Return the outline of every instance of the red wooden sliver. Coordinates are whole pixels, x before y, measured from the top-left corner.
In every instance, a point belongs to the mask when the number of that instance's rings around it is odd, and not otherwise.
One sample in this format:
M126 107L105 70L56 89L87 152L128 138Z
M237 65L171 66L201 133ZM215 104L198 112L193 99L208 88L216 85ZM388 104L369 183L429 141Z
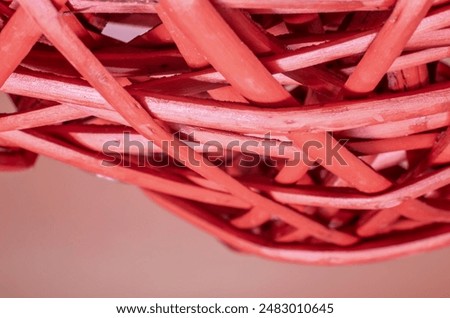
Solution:
M1 0L0 5L0 87L15 103L17 111L0 116L0 171L32 168L38 155L46 156L90 172L141 187L150 198L186 220L208 232L236 250L285 261L320 264L340 264L378 261L450 245L450 113L450 0L362 0L358 1L232 0L168 0L152 1L130 0ZM120 30L134 36L131 40L120 37Z

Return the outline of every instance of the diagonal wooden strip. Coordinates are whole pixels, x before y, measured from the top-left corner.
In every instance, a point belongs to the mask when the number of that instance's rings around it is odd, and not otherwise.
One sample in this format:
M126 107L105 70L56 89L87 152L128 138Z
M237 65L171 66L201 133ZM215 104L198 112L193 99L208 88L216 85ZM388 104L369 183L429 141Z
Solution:
M432 5L433 0L417 0L413 1L407 0L399 0L396 4L395 8L391 15L365 53L362 59L346 82L345 87L349 92L358 94L370 92L375 88L386 73L396 58L400 55L408 41Z
M22 8L19 8L11 18L4 28L2 30L0 34L0 54L2 57L2 66L0 69L0 87L7 79L29 52L34 44L38 41L42 33L37 25L32 18L28 16Z
M2 86L6 80L30 51L34 44L38 41L42 34L38 26L32 18L28 16L24 10L20 7L13 15L6 25L1 31L0 36L0 56L2 56L2 66L0 69L0 86ZM58 7L62 7L67 0L54 0L54 2Z
M0 117L0 132L16 130L20 130L38 127L48 125L62 123L60 122L77 119L91 116L91 114L85 109L69 106L71 105L57 105L30 111L11 114L6 116Z
M392 227L401 215L412 220L428 224L435 223L450 223L450 211L432 207L418 200L409 200L398 206L388 209L378 211L369 219L358 227L357 231L358 235L366 237L375 235L390 231L391 225Z
M292 132L289 136L300 149L307 153L308 157L315 161L320 160L322 166L349 183L360 191L368 193L379 192L385 190L391 186L391 182L379 174L355 156L348 150L344 146L340 147L337 141L331 136L324 133L302 133ZM331 148L337 147L337 153L344 162L341 162L335 158L330 157ZM312 145L305 149L308 145Z
M168 31L179 50L189 66L193 68L202 68L209 65L208 61L206 59L195 47L187 38L184 34L176 25L172 20L163 7L159 5L155 7L159 17Z
M246 213L231 220L231 224L239 228L246 229L251 229L259 226L263 224L271 219L271 215L264 210L265 209L258 208L254 208L252 209ZM299 232L305 232L303 231L299 230L301 231Z
M208 0L192 0L188 1L162 0L159 4L176 25L207 59L213 67L223 75L231 85L237 89L244 97L260 105L286 106L299 104L296 100L277 82L248 47L242 42L236 34L220 15ZM203 31L209 28L214 29L214 37L208 32Z

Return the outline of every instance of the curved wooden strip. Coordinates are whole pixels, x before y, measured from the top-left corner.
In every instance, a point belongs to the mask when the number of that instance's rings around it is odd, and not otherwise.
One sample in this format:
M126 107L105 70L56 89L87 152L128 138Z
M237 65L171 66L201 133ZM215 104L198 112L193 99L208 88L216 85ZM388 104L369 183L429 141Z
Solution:
M353 0L344 2L337 0L328 0L319 2L311 0L299 2L294 0L271 0L257 1L227 0L214 0L215 3L232 8L253 9L253 12L264 13L304 13L321 11L325 12L348 11L360 10L364 11L369 10L384 10L388 9L394 4L394 0L371 0L357 1ZM128 1L115 1L109 0L106 6L105 1L95 0L70 0L71 4L76 11L83 12L110 13L155 13L155 4L151 2L144 4L140 1L136 0Z
M223 102L183 97L179 97L130 91L135 96L139 97L147 109L158 119L169 122L243 133L256 133L300 131L339 131L409 119L420 121L427 115L441 114L446 116L450 108L450 84L446 83L438 85L431 85L424 89L407 94L388 95L360 101L347 101L323 105L305 106L298 108L290 108L262 109L243 104ZM112 108L96 90L87 86L84 81L48 76L19 73L13 73L1 88L5 92L20 95L94 107L107 108Z

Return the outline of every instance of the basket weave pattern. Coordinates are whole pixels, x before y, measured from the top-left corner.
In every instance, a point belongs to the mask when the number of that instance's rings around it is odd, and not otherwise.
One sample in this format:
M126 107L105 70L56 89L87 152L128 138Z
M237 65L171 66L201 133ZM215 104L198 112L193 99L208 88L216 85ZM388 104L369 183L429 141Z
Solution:
M98 175L141 187L149 197L238 250L282 260L326 264L356 263L384 259L450 244L450 135L447 129L450 122L450 68L445 60L450 56L450 1L426 0L295 1L291 0L163 0L159 1L20 0L0 2L0 90L9 94L17 107L17 112L0 116L0 170L19 170L33 166L38 155L47 156ZM146 30L129 41L110 38L105 31L114 23L131 26L139 24L137 17L145 21ZM112 141L116 148L117 162L105 164L112 156L105 151L105 145ZM311 143L330 146L340 159L329 158L329 148L304 147ZM134 145L145 145L145 154L137 147L126 147L126 139ZM251 147L231 147L232 143ZM297 153L305 160L295 161ZM204 147L212 142L218 147Z

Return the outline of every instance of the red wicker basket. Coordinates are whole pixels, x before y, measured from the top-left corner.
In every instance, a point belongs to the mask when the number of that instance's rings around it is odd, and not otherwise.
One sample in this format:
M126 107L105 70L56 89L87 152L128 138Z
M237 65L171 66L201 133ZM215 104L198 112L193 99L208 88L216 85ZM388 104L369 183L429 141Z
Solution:
M281 260L321 264L337 264L375 261L428 250L450 244L450 92L450 66L446 60L450 55L450 1L436 0L210 0L28 0L0 2L0 83L2 92L9 93L18 111L0 116L0 166L4 171L32 167L38 155L47 156L96 174L141 187L149 197L238 250Z

